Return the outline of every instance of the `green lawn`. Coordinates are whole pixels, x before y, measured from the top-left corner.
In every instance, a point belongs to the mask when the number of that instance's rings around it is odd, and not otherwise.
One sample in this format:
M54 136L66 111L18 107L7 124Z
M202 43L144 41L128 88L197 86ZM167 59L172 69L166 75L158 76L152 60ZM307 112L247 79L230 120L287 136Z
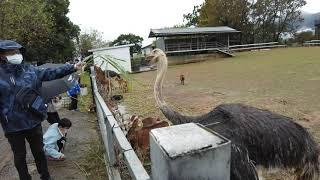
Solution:
M249 52L237 53L235 58L231 58L209 59L204 62L173 66L169 67L168 73L164 85L164 96L168 104L180 111L186 114L199 114L207 112L216 106L222 103L238 102L247 104L261 108L265 108L294 118L310 130L314 135L317 141L320 143L320 47L311 47L309 48L286 48L267 51ZM134 79L132 92L126 95L125 102L130 113L140 115L143 117L152 116L164 118L155 103L153 95L153 84L157 71L149 72L132 75ZM179 85L179 76L182 72L186 78L186 86ZM270 179L277 178L272 176Z
M235 58L230 58L210 59L204 62L173 66L169 67L168 73L165 82L164 91L167 102L190 114L197 114L211 109L218 104L230 102L240 102L249 104L260 107L267 108L292 117L300 118L302 114L320 110L320 68L320 47L312 48L294 48L278 49L267 51L237 53ZM125 102L129 107L130 112L145 116L158 115L153 113L157 110L154 102L152 90L156 71L132 75L137 82L133 82L133 91L126 96ZM181 72L186 75L186 86L179 85L179 76Z
M79 110L83 112L87 112L87 110L92 102L93 102L92 97L91 87L90 76L88 72L83 72L80 77L81 79L81 84L87 87L88 93L86 96L83 96L79 95L78 102L79 100L78 106L79 104Z

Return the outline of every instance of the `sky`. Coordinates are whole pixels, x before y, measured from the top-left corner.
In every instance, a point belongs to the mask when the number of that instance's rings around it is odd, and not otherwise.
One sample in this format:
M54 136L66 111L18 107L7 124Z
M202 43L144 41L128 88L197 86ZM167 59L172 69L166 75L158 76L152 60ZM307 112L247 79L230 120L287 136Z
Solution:
M171 27L175 25L183 23L183 14L192 12L193 6L201 4L205 0L161 0L157 1L151 0L89 0L91 1L83 0L70 0L69 12L68 16L72 22L80 26L82 31L90 31L90 29L94 29L103 33L104 40L111 41L117 38L121 34L133 33L144 38L143 45L146 45L152 41L148 36L151 28L155 29L158 28ZM307 0L307 5L301 10L313 13L320 12L320 0Z

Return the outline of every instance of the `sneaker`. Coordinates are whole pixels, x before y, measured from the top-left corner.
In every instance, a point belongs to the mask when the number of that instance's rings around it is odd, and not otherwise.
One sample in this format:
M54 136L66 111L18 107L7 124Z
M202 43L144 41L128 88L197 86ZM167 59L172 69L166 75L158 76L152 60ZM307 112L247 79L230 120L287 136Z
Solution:
M50 156L48 156L47 159L49 161L63 161L66 159L64 158L54 158Z

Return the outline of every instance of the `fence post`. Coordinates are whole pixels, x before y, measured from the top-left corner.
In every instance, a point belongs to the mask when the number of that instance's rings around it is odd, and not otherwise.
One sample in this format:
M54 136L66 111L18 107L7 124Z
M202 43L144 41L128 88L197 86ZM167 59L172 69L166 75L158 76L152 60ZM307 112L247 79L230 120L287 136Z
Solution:
M162 128L152 130L150 134L150 153L152 164L152 180L169 180L173 179L178 180L196 180L203 179L226 180L230 179L231 144L229 140L199 124L190 123L186 124Z
M109 158L109 162L110 166L115 166L117 163L115 151L114 147L115 148L113 136L113 130L114 126L111 126L111 124L107 122L106 121L108 121L108 116L105 117L105 121L105 122L107 134L106 133L107 139Z

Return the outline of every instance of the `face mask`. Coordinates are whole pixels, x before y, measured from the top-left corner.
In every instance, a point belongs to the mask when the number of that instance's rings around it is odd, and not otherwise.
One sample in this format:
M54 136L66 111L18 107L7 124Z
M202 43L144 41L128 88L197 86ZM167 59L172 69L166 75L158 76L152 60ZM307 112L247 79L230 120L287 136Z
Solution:
M15 64L21 64L23 60L23 56L20 54L14 54L16 55L12 55L6 56L7 60L8 63Z

